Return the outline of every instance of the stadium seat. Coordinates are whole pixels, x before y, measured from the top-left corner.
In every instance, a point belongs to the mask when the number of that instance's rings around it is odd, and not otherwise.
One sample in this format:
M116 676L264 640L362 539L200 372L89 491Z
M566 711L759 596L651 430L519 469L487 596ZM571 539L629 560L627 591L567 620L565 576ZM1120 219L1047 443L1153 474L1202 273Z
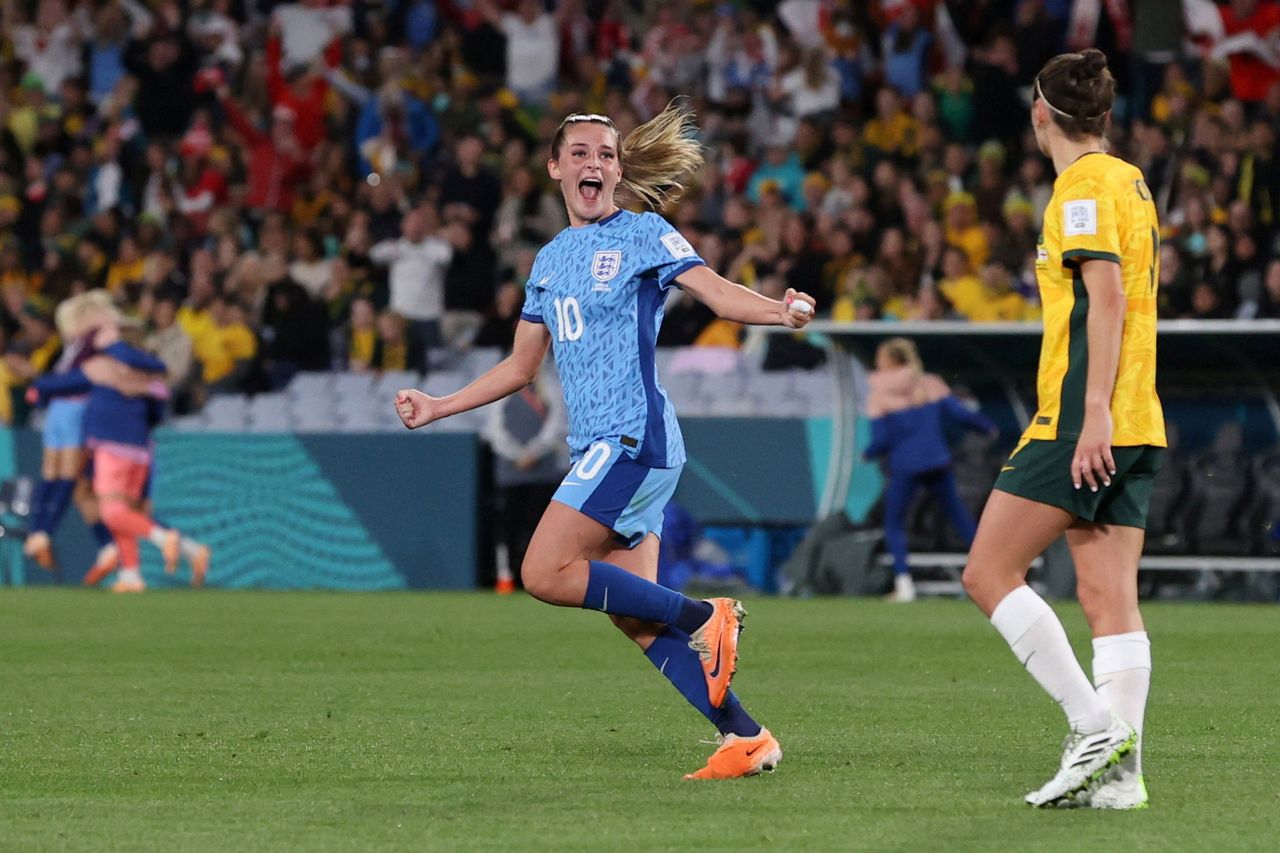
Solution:
M372 393L374 379L370 374L351 372L334 374L331 388L334 395L341 397L348 397Z
M308 399L331 395L335 374L328 372L304 372L296 375L286 388L286 393L295 398Z
M422 388L426 394L437 397L451 394L461 389L470 382L467 376L459 371L449 371L429 372L423 381Z
M248 399L242 395L216 395L210 398L203 411L207 427L210 431L237 431L246 429L248 417Z
M1250 513L1250 528L1253 534L1255 553L1266 556L1280 556L1280 446L1255 459L1253 468L1254 478L1254 503Z
M1245 513L1248 508L1251 482L1249 460L1243 452L1243 431L1238 423L1230 422L1220 428L1210 449L1193 459L1190 465L1190 492L1188 507L1190 545L1194 553L1216 555L1240 555L1248 553L1252 544L1246 532Z
M695 412L689 409L696 408L701 409L705 408L701 403L701 391L704 380L702 375L695 373L679 373L663 377L661 382L678 413L696 416Z
M339 413L332 398L323 399L293 400L290 409L292 420L292 430L300 432L330 432L339 430Z
M1179 434L1175 424L1168 424L1166 428L1168 447L1163 463L1154 480L1149 510L1145 551L1154 554L1183 554L1187 548L1186 514L1190 474L1187 459L1178 452Z
M415 371L387 371L374 381L374 394L392 400L397 391L406 388L421 388L423 384L423 375Z
M468 381L472 380L498 364L502 359L505 353L499 348L493 347L491 348L477 348L469 350L459 360L454 369L463 375L467 377Z

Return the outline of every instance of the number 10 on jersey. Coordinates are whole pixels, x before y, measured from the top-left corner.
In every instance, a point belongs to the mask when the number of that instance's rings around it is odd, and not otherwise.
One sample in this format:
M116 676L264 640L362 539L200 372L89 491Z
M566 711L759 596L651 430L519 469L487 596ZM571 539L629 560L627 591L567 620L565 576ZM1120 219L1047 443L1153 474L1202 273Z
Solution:
M557 339L561 342L579 340L584 330L584 324L579 302L575 297L570 296L562 298L554 298L554 306L557 324Z

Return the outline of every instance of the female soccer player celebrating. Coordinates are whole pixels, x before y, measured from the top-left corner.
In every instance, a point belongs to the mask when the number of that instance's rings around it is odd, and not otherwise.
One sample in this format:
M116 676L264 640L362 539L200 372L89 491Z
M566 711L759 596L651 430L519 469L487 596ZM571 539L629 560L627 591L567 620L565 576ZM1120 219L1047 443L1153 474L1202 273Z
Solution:
M97 508L90 489L78 490L85 466L84 414L88 396L57 397L48 402L43 432L42 478L35 487L31 503L33 508L31 530L24 544L24 552L45 569L53 569L52 535L56 532L73 497L100 548L89 576L111 572L117 561L116 549L109 531L98 517ZM92 340L94 327L103 315L114 310L105 290L92 290L64 300L55 311L55 322L63 343L63 351L52 372L65 375L78 368L96 353Z
M1041 150L1052 159L1058 175L1045 217L1036 271L1044 310L1044 334L1038 374L1038 411L1001 473L983 513L964 575L964 586L1036 681L1063 707L1071 728L1058 774L1025 800L1034 805L1091 805L1098 808L1141 808L1147 801L1138 748L1151 672L1150 647L1137 604L1137 574L1152 483L1166 443L1162 410L1155 389L1156 300L1158 233L1156 211L1140 170L1105 153L1104 135L1114 96L1114 82L1101 51L1053 57L1037 76L1031 121ZM1093 634L1093 685L1084 674L1053 611L1024 581L1031 560L1064 532L1075 564L1079 599Z
M686 455L675 413L656 377L654 347L667 292L676 285L705 303L721 317L743 323L802 328L812 316L813 299L790 289L780 302L728 281L709 269L682 235L657 214L623 211L615 199L615 189L652 210L674 202L684 189L681 180L703 164L690 111L675 103L623 139L609 117L572 114L562 122L552 141L548 172L560 185L571 224L540 251L532 269L512 355L464 389L439 399L410 389L396 393L396 410L407 427L412 428L504 398L533 381L549 346L553 348L569 415L573 465L534 533L521 570L526 591L546 603L603 611L640 647L655 666L721 732L721 744L705 767L685 778L733 778L774 768L782 756L777 740L749 716L729 689L737 658L737 638L745 611L733 599L692 600L656 584L662 510L674 491Z

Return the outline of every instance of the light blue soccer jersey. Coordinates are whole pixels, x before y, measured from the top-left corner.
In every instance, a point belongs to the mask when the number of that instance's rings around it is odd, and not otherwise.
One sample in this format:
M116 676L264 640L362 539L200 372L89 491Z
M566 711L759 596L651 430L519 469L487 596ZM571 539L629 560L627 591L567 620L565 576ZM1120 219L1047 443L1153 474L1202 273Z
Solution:
M547 324L571 424L568 441L576 460L597 438L616 441L640 463L652 467L674 467L685 462L684 444L675 413L656 376L655 343L662 319L664 298L678 275L704 262L676 229L657 214L620 211L589 226L564 229L537 254L527 287L522 319Z

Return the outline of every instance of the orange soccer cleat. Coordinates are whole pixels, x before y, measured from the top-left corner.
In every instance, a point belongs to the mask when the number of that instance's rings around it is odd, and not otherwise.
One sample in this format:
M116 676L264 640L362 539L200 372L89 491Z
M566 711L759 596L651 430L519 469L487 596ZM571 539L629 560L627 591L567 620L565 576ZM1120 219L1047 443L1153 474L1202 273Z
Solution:
M710 703L714 707L722 707L736 669L738 656L738 640L746 613L741 602L728 598L715 598L706 600L713 606L713 615L691 635L689 645L700 657L707 683Z
M34 531L27 536L23 546L23 554L30 558L46 571L52 571L55 565L50 535L43 531Z
M763 728L755 737L748 737L730 734L722 737L718 748L709 758L706 766L695 772L684 776L684 780L703 779L727 779L751 776L766 771L773 771L782 758L782 751L779 743L767 729Z
M192 571L191 585L197 588L202 587L205 581L211 557L211 549L206 545L199 545L189 560Z
M83 578L82 583L87 586L95 586L116 568L119 562L117 546L113 544L109 544L100 549L94 563Z

